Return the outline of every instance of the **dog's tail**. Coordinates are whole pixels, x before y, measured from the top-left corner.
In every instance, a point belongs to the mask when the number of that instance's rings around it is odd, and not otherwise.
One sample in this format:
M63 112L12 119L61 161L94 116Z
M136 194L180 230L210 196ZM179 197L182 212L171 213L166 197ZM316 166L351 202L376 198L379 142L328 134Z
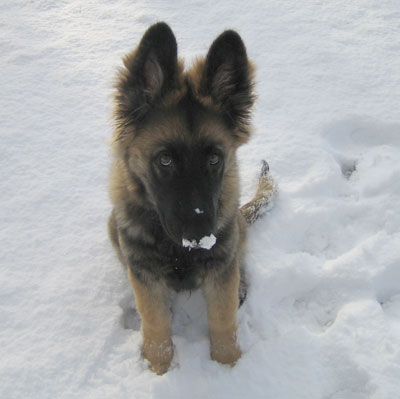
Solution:
M272 208L274 200L278 192L278 187L276 183L273 179L270 173L268 163L263 159L262 164L261 173L260 173L257 191L253 199L241 207L240 210L248 224L252 224L253 223L268 210Z

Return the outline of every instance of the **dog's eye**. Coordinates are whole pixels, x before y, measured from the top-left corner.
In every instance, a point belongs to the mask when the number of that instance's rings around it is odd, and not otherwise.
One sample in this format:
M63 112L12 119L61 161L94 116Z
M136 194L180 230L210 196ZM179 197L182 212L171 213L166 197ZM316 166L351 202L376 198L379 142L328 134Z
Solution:
M220 157L216 154L212 154L209 159L210 166L211 165L215 165L219 163L220 159Z
M167 153L162 153L160 156L159 161L160 159L160 164L164 166L170 166L172 163L172 157Z

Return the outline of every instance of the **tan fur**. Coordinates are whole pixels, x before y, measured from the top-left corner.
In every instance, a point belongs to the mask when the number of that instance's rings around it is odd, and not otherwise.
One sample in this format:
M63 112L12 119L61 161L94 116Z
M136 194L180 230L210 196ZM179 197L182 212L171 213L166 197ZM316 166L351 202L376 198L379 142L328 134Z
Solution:
M128 274L131 285L135 294L136 305L142 319L141 328L143 336L143 356L150 362L152 370L159 375L165 373L168 369L173 356L173 346L171 338L170 319L170 313L168 307L168 295L169 291L167 287L161 283L144 284L137 279L128 268Z
M217 280L210 278L205 281L203 288L204 295L207 303L209 330L210 332L211 354L212 359L224 364L234 365L241 355L241 351L236 341L237 321L236 315L239 303L238 294L240 278L239 268L237 259L233 268L229 270L229 275L224 275L224 279Z
M259 179L256 193L252 200L241 207L240 211L247 223L250 224L254 223L266 210L268 206L272 204L274 198L277 194L278 188L276 183L272 177L269 171L269 167L265 160L263 164Z
M119 247L118 233L115 221L115 216L114 212L112 212L109 219L108 224L108 228L109 236L114 247Z
M216 105L210 95L205 95L201 90L202 80L206 61L204 57L199 57L193 64L190 70L188 71L186 76L190 83L199 102L208 108L213 109L218 112L221 110ZM235 132L233 132L238 141L236 143L236 148L241 145L247 142L250 136L251 131L252 127L247 124L239 124ZM253 63L249 60L249 78L251 82L253 82L255 73L255 67ZM220 82L227 78L221 73L219 77ZM247 134L243 134L244 131Z

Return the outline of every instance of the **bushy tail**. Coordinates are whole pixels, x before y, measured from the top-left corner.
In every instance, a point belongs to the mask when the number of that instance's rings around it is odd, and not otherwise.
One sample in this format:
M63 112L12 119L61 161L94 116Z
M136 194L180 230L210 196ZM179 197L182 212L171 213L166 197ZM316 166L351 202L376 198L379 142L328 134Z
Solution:
M248 224L254 223L263 213L272 208L274 200L277 194L278 190L277 184L273 179L270 173L268 164L264 159L262 162L262 167L259 179L257 191L253 199L241 207L240 210Z

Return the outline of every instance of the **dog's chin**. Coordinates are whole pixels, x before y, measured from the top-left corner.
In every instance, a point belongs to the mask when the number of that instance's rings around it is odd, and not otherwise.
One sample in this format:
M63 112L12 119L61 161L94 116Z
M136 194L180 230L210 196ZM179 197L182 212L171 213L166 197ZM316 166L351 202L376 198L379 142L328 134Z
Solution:
M179 246L182 246L182 239L181 234L174 233L173 230L174 229L169 228L168 225L163 217L160 217L160 222L166 236L175 244Z
M168 238L176 245L180 247L185 248L189 250L195 250L204 249L204 247L202 247L200 243L195 240L186 239L186 238L181 235L173 234L170 229L169 230L167 226L162 225L165 233ZM213 234L209 235L213 237Z
M209 249L215 244L216 238L215 236L217 228L213 225L208 228L204 228L204 234L200 234L197 230L195 234L189 232L185 233L183 228L180 228L179 223L175 223L175 219L171 220L171 218L165 217L162 212L158 211L159 219L164 232L167 237L176 245L180 247L188 249L188 250ZM194 229L199 226L191 226L193 231ZM197 239L193 238L197 236Z
M172 242L178 246L182 246L182 238L180 237L178 237L170 233L164 229L165 232L168 237Z

